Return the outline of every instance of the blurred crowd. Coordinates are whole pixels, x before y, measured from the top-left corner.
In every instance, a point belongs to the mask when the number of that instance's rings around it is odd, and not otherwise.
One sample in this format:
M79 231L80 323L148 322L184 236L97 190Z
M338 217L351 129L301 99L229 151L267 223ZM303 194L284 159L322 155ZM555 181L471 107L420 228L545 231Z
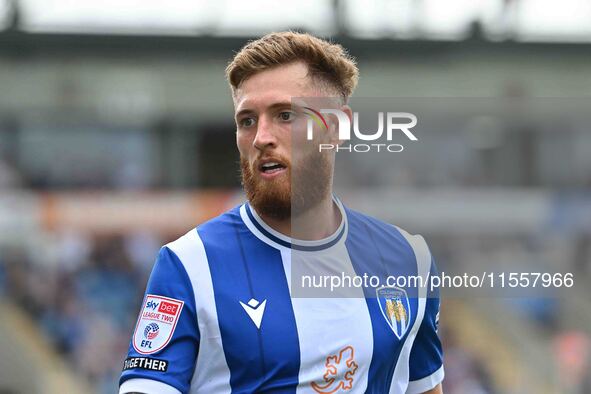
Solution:
M442 337L442 341L444 345L444 356L445 378L443 384L443 389L444 393L457 394L490 394L499 393L492 376L486 365L483 361L482 355L476 354L469 350L458 341L452 333L444 331Z
M79 374L83 375L101 393L112 393L121 370L122 362L128 348L130 337L140 305L150 269L161 243L159 239L149 234L137 234L127 237L114 236L94 238L86 238L76 234L64 234L57 238L54 251L49 251L45 261L23 250L15 249L4 250L0 257L0 287L3 294L10 300L26 311L57 351L67 359Z

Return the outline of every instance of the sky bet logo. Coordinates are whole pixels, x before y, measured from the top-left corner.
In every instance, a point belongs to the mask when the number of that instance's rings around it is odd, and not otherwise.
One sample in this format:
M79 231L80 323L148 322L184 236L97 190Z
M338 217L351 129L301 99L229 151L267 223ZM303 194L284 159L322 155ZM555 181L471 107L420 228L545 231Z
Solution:
M169 314L176 315L178 308L178 306L174 304L163 301L161 303L152 301L148 301L145 307L154 310L158 307L158 312L166 313Z
M133 347L138 353L143 355L155 353L163 348L168 344L172 337L182 311L184 301L153 294L147 294L134 334Z
M391 142L393 138L394 132L402 132L410 141L416 141L419 139L409 130L417 125L417 118L414 114L405 112L378 112L378 129L375 131L368 131L362 132L359 127L359 116L358 112L353 112L353 128L351 128L351 123L346 113L342 111L334 109L322 109L318 111L308 107L304 107L304 113L308 116L307 127L307 140L313 140L314 134L313 128L315 123L324 130L328 130L328 123L322 114L330 114L335 115L338 121L338 135L340 140L345 141L351 140L351 129L353 129L354 134L360 141L376 141L383 139L384 129L384 123L386 123L385 137L387 142ZM405 148L400 144L374 142L376 143L368 143L350 144L345 146L336 144L319 144L319 151L328 151L333 150L336 152L344 151L351 152L363 152L376 151L401 152Z

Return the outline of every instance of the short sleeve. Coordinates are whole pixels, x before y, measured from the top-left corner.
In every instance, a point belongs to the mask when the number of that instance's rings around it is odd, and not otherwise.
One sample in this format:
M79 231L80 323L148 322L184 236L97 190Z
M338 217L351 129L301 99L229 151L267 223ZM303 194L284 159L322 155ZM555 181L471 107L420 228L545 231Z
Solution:
M407 390L407 394L423 393L437 386L443 379L444 375L442 346L438 334L439 315L440 303L439 291L437 289L427 295L426 302L425 313L421 324L411 350L409 362L409 385ZM430 275L437 275L437 271L434 260L431 258L431 264Z
M164 246L160 251L149 280L134 332L130 342L128 354L124 361L123 370L120 380L120 393L140 392L145 393L188 393L195 367L200 336L198 329L193 288L189 277L182 263L173 251Z

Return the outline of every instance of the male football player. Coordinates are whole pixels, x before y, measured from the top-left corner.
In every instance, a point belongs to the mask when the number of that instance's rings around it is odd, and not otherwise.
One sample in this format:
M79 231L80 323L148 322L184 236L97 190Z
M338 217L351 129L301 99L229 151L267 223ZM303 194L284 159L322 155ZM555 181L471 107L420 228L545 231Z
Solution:
M269 34L244 46L226 69L235 108L236 136L247 202L203 224L162 248L151 275L120 380L120 393L441 393L443 373L441 345L437 335L439 297L428 297L423 287L408 289L384 286L352 293L354 297L294 297L298 283L291 275L305 265L322 271L385 276L418 275L425 277L435 272L433 260L423 238L344 207L332 192L335 152L319 152L317 142L338 142L336 119L326 115L314 128L313 140L306 140L304 109L319 114L313 99L352 116L347 102L357 83L359 69L342 47L307 34L286 32Z

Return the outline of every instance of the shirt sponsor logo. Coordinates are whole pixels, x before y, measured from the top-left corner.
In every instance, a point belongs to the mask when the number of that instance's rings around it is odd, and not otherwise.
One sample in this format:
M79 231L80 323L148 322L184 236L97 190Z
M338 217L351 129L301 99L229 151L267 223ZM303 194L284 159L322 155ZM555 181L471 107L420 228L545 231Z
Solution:
M183 301L157 295L147 294L145 298L135 330L133 340L134 349L141 354L153 354L163 349L170 341L173 335L184 305Z
M341 390L347 391L353 388L354 379L358 366L354 358L354 347L349 345L334 354L327 356L325 364L325 372L323 376L323 381L316 382L312 382L311 386L316 393L323 394L331 394Z
M173 315L173 316L177 314L178 308L178 304L170 303L171 302L162 301L158 309L159 312L167 313Z
M128 357L124 362L123 371L131 369L141 369L154 371L159 372L166 372L168 367L168 361L162 360L146 357Z

